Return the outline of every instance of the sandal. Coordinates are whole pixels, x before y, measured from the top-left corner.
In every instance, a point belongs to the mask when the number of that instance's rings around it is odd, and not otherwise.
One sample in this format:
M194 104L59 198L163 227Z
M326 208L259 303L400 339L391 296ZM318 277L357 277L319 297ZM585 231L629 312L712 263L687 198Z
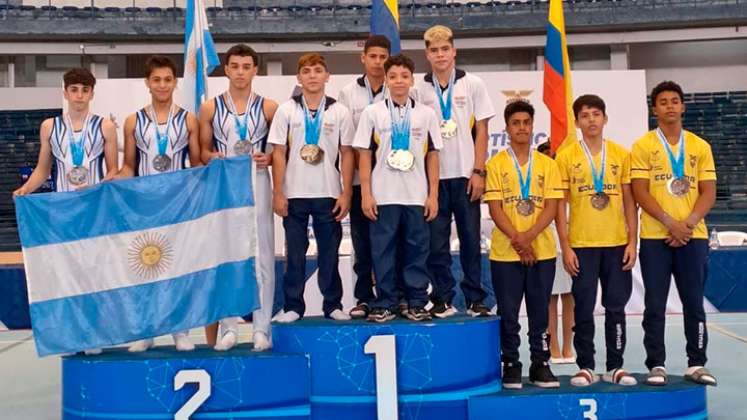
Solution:
M622 368L617 368L608 372L603 376L603 380L610 383L625 386L632 386L637 384L636 378L632 376L629 372Z
M715 377L704 367L700 366L697 366L688 368L684 376L685 379L701 385L706 385L717 386L717 382Z
M585 368L579 370L570 380L571 385L579 387L585 387L590 385L598 381L599 378L591 369Z
M668 381L667 373L664 367L659 366L651 369L647 376L646 381L646 385L657 386L663 386L667 385Z

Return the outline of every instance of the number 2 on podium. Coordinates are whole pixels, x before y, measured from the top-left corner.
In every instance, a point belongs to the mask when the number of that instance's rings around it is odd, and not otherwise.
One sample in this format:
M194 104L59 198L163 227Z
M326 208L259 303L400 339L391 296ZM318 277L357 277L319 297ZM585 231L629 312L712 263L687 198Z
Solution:
M189 420L189 417L211 396L211 378L207 371L199 368L194 370L182 370L177 373L174 378L174 390L179 391L186 383L196 383L198 388L194 395L175 413L174 420Z
M397 385L396 360L396 348L394 335L378 335L371 336L364 346L364 353L375 355L376 388L377 400L377 418L380 420L398 420L398 409L397 398L398 394Z

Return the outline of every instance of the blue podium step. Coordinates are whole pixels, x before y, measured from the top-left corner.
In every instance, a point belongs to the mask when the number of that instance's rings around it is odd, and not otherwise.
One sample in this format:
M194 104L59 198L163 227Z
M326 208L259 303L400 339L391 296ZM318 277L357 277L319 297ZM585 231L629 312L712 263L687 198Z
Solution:
M175 415L190 399L197 399L205 393L210 396L196 407L196 413L183 419L238 419L295 420L308 419L310 390L308 357L300 354L264 353L252 352L250 345L240 345L229 353L216 352L209 348L199 347L193 352L178 352L172 347L159 347L144 353L131 354L124 349L109 350L98 356L84 356L80 355L64 357L62 363L63 403L63 420L91 419L178 419ZM187 382L180 390L174 390L178 376Z
M570 386L570 378L566 376L559 377L561 388L552 390L542 389L525 384L523 390L504 390L494 394L474 397L469 400L469 420L480 420L499 418L495 413L500 413L500 418L521 419L588 419L609 420L616 419L639 420L699 420L708 418L705 387L684 381L682 377L669 375L669 385L662 387L655 387L644 385L645 375L635 375L640 384L632 387L626 387L600 382L584 388Z
M453 317L444 320L416 323L400 319L384 324L376 324L363 321L338 322L320 318L307 318L293 324L275 325L273 331L274 350L279 352L309 354L311 369L311 414L313 419L353 419L360 420L377 418L377 393L377 369L385 369L372 354L366 354L365 348L372 336L395 336L391 348L396 360L396 384L400 419L467 419L467 400L472 396L500 391L499 318L485 318Z

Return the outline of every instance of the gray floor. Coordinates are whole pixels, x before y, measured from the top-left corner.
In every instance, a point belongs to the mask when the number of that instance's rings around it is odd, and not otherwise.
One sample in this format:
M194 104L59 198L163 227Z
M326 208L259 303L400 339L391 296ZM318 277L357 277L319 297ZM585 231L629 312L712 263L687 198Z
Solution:
M30 331L0 332L0 418L18 420L55 420L60 418L61 405L60 382L60 361L58 357L37 358ZM708 399L710 419L747 419L747 401L744 397L747 383L744 367L747 360L747 314L714 314L709 316L709 367L719 380L719 387L708 389ZM684 336L681 316L668 316L667 330L668 368L670 374L682 374L686 366L684 354ZM626 353L626 368L636 372L644 372L641 320L641 316L629 316L628 321L628 347ZM575 365L560 365L553 368L556 374L570 375L575 372ZM597 349L604 349L601 334L602 318L597 317ZM524 322L522 334L522 359L528 359L526 344L526 326ZM250 326L241 326L241 341L248 341L250 336ZM192 330L194 342L202 342L202 331ZM597 352L597 367L604 367L603 354ZM170 344L170 337L161 341Z

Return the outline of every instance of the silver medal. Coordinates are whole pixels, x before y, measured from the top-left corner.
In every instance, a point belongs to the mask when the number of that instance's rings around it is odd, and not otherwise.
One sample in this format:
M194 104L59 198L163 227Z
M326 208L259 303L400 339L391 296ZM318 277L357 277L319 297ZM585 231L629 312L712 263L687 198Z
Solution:
M414 155L408 150L403 150L393 150L388 154L387 159L387 165L392 169L401 171L406 172L412 170L414 166Z
M246 140L240 140L242 141L237 141L234 145L233 150L235 154L240 156L245 155L250 155L252 151L252 145L250 141Z
M602 192L600 193L596 193L591 196L591 204L593 208L600 211L605 209L609 204L610 198L606 193Z
M456 123L453 119L449 119L441 122L440 127L440 132L443 140L450 139L456 136L457 131L458 127Z
M690 181L686 178L671 178L667 183L667 188L669 193L675 196L682 196L688 193L690 189Z
M318 145L306 144L301 148L300 152L300 156L303 161L309 164L315 165L322 161L324 152Z
M156 171L161 172L168 171L171 167L172 159L168 156L164 154L159 154L152 160L153 167Z
M529 216L533 214L535 209L535 206L534 202L528 199L522 199L517 202L516 207L518 213L523 216Z
M87 183L88 179L89 170L85 167L81 166L77 166L67 172L67 179L71 184L75 186L79 186Z

